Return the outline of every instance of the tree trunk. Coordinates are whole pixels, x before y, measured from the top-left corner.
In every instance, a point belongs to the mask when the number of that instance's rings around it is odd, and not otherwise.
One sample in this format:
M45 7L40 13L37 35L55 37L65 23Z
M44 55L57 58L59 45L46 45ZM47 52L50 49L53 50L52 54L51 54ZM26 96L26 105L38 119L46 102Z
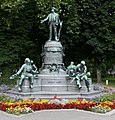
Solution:
M100 83L101 81L101 69L100 65L97 65L97 70L96 68L97 76L97 82Z

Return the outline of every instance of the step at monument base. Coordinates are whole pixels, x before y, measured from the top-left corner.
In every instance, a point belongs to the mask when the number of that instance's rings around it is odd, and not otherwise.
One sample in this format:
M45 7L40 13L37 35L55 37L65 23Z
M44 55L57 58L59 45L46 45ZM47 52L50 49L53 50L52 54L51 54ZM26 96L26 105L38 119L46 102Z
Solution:
M7 94L11 96L13 95L17 95L23 98L36 98L49 99L54 98L55 95L57 98L70 99L75 99L79 98L92 99L96 97L98 97L102 95L102 92L98 91L86 92L79 92L81 91L77 92L67 92L69 91L63 92L49 92L45 91L33 92L29 92L25 93L9 90L11 91L7 91Z

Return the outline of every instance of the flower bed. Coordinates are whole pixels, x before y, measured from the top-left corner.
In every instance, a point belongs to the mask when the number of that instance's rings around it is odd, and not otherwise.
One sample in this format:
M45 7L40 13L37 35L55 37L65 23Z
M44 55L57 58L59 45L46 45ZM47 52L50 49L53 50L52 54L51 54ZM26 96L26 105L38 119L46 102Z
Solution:
M6 96L0 96L0 110L2 110L6 112L11 114L15 114L17 115L29 113L40 110L57 109L78 109L91 111L96 112L105 113L110 111L114 109L115 109L115 99L114 99L111 101L104 101L100 102L95 99L96 100L91 100L81 99L73 100L57 98L55 95L54 98L49 100L39 99L24 99L14 98L13 96L13 98ZM113 97L115 94L112 94Z
M105 86L101 86L97 84L95 85L95 89L103 90L106 95L99 97L101 98L96 98L92 100L80 99L73 100L67 99L56 98L58 97L56 96L54 96L54 98L49 100L39 99L25 99L21 98L21 96L10 96L1 95L0 98L0 110L4 111L11 114L17 114L15 115L25 114L40 110L57 109L78 109L90 111L102 113L105 113L110 111L114 109L115 109L115 89L111 87ZM3 93L7 91L9 89L13 87L10 85L1 85L0 90Z

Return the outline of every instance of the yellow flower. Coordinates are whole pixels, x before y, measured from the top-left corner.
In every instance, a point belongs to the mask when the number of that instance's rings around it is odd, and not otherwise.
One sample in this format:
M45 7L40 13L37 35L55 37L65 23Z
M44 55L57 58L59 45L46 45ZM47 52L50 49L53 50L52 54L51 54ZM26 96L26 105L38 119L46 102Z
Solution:
M113 102L108 101L104 101L106 102L102 102L109 105L113 105Z

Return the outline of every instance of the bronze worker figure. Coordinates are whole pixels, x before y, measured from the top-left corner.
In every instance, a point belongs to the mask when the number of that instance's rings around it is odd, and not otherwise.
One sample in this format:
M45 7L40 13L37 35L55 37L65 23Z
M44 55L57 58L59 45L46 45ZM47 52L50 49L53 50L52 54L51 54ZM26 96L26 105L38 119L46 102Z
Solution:
M56 8L54 7L52 7L50 15L49 13L48 16L43 20L41 20L41 24L42 23L48 20L49 26L49 40L47 41L51 41L52 39L52 31L53 33L52 28L54 30L55 40L55 41L59 41L60 33L62 25L62 21L61 23L59 17L59 14L56 13ZM59 31L57 34L57 29L58 25L60 25Z

